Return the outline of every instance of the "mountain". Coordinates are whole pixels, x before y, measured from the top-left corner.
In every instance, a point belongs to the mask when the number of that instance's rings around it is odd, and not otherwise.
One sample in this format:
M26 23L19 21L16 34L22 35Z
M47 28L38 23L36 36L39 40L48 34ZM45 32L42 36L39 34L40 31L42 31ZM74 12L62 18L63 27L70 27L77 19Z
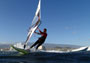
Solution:
M75 45L63 44L51 44L47 43L49 44L44 44L45 47L50 48L60 47L65 48L65 47L70 48L78 48L82 46Z
M42 45L45 46L47 48L57 48L55 47L60 48L58 47L66 48L64 47L71 48L78 48L82 46L73 45L65 44L52 44L46 43ZM14 45L12 44L0 44L0 48L10 48L10 45ZM34 43L30 43L28 45L30 46Z

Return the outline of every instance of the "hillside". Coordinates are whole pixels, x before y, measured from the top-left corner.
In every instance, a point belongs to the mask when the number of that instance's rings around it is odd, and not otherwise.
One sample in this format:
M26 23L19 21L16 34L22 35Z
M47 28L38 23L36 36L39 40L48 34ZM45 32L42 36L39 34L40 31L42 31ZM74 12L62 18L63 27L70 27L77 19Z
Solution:
M46 50L58 50L65 51L75 49L81 47L81 46L74 45L62 44L45 44L47 43L43 44L43 46L44 46ZM13 44L0 44L0 49L9 49L10 47L10 45L14 45ZM30 46L33 44L31 43L29 44L27 45Z

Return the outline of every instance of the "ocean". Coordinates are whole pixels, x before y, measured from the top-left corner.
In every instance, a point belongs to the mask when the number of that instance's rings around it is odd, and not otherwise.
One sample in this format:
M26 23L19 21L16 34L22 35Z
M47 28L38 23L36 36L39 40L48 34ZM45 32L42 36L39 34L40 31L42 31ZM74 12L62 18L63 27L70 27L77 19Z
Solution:
M13 51L1 51L0 54L0 63L90 63L90 52L88 51L74 52L63 53L55 52L31 52L30 54L26 55L22 55L17 52Z

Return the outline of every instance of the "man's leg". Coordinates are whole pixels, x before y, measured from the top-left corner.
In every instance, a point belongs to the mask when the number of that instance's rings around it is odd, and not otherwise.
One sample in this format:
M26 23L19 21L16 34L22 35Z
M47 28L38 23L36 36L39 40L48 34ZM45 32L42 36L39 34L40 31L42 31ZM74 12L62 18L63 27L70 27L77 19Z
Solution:
M29 48L31 48L38 44L39 42L39 40L38 40Z
M43 44L43 42L40 43L39 42L36 48L36 50L39 49L37 48Z

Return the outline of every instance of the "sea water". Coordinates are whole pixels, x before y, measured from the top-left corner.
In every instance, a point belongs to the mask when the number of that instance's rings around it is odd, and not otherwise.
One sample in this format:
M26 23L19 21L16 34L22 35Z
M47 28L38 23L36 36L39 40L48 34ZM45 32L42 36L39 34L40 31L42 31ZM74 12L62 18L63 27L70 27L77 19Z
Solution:
M21 55L17 52L12 51L14 52L8 51L9 52L5 51L1 51L3 52L0 52L0 63L90 63L90 52L89 51L83 52L70 52L66 53L52 52L33 52L29 54L25 55Z

